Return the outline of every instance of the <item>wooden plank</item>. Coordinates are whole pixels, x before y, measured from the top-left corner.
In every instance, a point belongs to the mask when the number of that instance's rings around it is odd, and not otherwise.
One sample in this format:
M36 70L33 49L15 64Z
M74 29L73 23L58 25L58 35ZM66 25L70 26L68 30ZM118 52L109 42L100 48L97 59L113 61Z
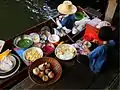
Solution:
M115 12L117 5L118 4L116 0L109 0L108 2L108 6L106 11L105 14L105 19L103 19L109 22L111 22Z

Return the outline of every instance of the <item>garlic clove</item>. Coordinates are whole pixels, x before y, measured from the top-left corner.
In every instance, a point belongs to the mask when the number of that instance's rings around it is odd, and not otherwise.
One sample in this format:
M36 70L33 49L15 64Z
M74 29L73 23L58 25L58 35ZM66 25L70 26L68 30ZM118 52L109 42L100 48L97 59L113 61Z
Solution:
M33 73L34 75L38 75L40 71L39 68L38 69L37 67L33 69Z
M48 74L50 71L50 69L45 69L45 73Z
M44 72L42 71L40 71L39 76L41 79L44 75Z
M45 70L45 66L46 65L42 64L37 67L41 70Z
M47 75L43 75L42 80L46 82L49 80L48 76Z
M48 77L51 79L54 78L54 73L52 71L48 73Z

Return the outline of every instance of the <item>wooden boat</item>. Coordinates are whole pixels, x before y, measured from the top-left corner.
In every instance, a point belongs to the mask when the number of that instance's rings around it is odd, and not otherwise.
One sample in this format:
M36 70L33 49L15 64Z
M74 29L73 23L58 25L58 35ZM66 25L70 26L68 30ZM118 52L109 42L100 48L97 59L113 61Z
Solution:
M9 48L10 49L14 51L11 52L17 55L16 53L13 49L14 47L13 42L16 37L24 34L29 34L35 32L37 33L40 32L40 31L42 27L47 26L50 28L50 32L53 33L53 28L57 27L57 26L52 20L48 20L48 21L43 22L36 25L30 28L29 28L23 32L17 35L12 37L11 39L6 40L6 42L4 46L3 51ZM21 81L28 76L28 66L26 66L22 60L21 58L21 66L17 73L16 73L12 76L8 78L4 79L0 81L0 88L10 88L17 84L17 83ZM78 33L74 35L73 35L71 31L68 35L74 40L72 41L75 41L79 39L83 36L84 32L84 29L83 31ZM63 36L60 40L60 41L64 41L66 43L72 43L70 39L69 39L67 35L65 36ZM63 63L63 64L70 65L71 63L70 61L69 63L65 64L67 63ZM50 56L52 56L51 54ZM61 62L62 64L62 61Z
M9 48L10 49L11 49L13 54L17 55L19 57L15 51L12 49L15 47L13 43L14 39L18 36L25 34L29 34L35 32L33 33L37 32L36 33L40 32L41 28L45 26L48 26L50 28L50 32L53 33L53 27L57 27L57 26L52 20L48 20L48 21L43 22L34 26L30 28L29 28L23 32L15 36L14 36L11 38L5 41L5 43L4 47L2 51L3 51ZM1 80L0 83L0 88L9 88L16 84L22 80L26 77L28 76L28 72L27 69L28 71L28 66L26 66L22 60L21 58L21 66L17 73L16 73L12 76ZM72 33L67 34L75 41L79 38L81 38L84 32L81 32L81 34L78 33L74 35L72 35ZM63 41L67 43L72 43L70 39L66 36L64 36L59 40L62 41Z

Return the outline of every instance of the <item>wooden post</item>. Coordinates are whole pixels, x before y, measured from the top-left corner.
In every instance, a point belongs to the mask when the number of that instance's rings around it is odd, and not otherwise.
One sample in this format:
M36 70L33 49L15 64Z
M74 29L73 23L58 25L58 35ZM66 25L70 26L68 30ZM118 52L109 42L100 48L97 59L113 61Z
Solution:
M117 4L117 0L108 0L108 5L107 9L105 13L105 19L103 19L109 22L111 22L113 17L118 3Z

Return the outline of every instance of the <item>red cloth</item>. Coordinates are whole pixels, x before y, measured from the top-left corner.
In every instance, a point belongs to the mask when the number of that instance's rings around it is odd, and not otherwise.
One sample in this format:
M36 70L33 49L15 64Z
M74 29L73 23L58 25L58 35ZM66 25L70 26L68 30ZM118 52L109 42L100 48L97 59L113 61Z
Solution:
M102 44L103 41L99 39L98 34L99 29L98 31L98 29L88 24L86 24L86 28L85 33L83 37L84 40L92 42L93 40L97 40L98 44Z

